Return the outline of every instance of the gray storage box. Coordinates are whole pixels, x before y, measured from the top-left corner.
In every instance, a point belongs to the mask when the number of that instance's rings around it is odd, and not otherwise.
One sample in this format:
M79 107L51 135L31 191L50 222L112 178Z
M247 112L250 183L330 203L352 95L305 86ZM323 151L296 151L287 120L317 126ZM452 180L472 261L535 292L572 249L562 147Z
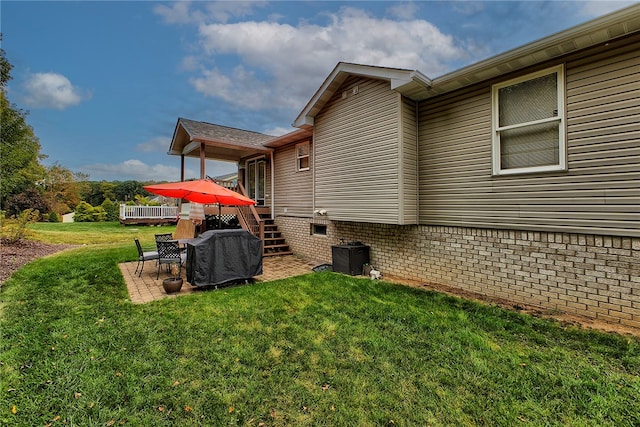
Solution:
M363 265L369 262L369 246L357 243L346 244L332 246L332 261L333 271L351 275L361 275L363 270Z

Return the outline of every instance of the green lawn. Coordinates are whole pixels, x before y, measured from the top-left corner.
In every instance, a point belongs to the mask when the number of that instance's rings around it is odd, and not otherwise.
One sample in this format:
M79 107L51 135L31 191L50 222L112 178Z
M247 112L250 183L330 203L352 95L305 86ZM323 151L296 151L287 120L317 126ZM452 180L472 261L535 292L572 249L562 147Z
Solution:
M29 264L7 281L0 294L0 425L32 426L55 425L217 426L226 425L263 426L308 425L356 426L475 425L524 425L625 426L640 425L640 339L564 328L555 323L431 292L325 272L285 280L207 291L141 305L131 305L116 263L136 258L130 235L119 244L82 247ZM52 224L37 231L54 233Z
M49 243L90 244L104 244L121 243L125 242L133 244L133 238L137 237L142 241L150 244L154 244L154 234L159 233L175 232L176 226L121 226L118 222L84 223L37 223L30 226L30 238Z

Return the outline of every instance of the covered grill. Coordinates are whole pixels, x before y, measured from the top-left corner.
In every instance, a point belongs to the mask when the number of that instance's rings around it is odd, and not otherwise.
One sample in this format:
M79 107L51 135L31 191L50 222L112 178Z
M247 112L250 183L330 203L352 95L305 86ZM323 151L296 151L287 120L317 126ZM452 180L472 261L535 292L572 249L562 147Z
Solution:
M187 262L186 269L188 282L194 286L204 286L217 285L232 281L249 279L262 273L262 241L243 229L230 229L226 230L210 230L203 233L197 238L187 244Z

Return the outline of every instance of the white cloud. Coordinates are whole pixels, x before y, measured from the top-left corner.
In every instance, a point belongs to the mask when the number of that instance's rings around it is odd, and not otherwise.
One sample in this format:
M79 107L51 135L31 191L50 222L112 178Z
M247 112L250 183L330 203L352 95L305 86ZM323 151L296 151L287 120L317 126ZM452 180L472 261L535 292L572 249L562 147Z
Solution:
M78 104L84 100L90 98L90 94L72 85L68 78L63 75L55 73L34 73L28 78L24 85L26 91L25 98L25 103L32 108L52 108L61 110Z
M177 1L172 3L168 6L164 4L157 5L154 9L154 12L162 17L166 23L173 24L186 24L201 23L208 19L224 23L234 17L239 17L249 15L253 12L254 8L266 5L265 1L219 1L206 3L204 7L207 13L191 7L192 2L188 1Z
M226 22L233 17L247 16L253 13L255 7L261 7L267 4L265 1L218 1L209 3L206 6L210 16L215 20L219 22Z
M299 129L288 127L290 128L280 127L276 127L268 129L267 129L261 132L267 135L277 136L281 136Z
M589 1L585 2L576 2L577 8L581 14L581 15L593 18L604 15L631 5L638 2L634 1Z
M260 110L271 107L273 104L272 93L269 85L262 82L257 78L253 72L241 66L237 66L230 75L226 75L216 68L202 71L202 77L196 78L192 78L190 81L196 90L208 96L216 97L235 105L240 105L247 109Z
M389 15L400 19L407 20L414 18L415 15L418 10L418 6L412 2L406 3L401 3L388 8L387 12Z
M192 78L191 82L198 91L206 95L220 98L235 105L254 109L275 108L300 109L321 83L332 68L340 61L420 70L430 76L439 75L447 71L451 62L466 56L466 51L456 46L452 36L444 34L436 27L427 21L420 19L397 20L375 18L360 9L352 8L342 8L339 13L330 15L326 26L301 22L295 26L283 23L247 21L228 24L220 23L201 25L200 32L203 55L215 60L217 55L236 55L244 66L238 66L231 70L223 70L220 66L209 69L202 69L199 76Z
M175 181L180 180L180 166L170 166L160 164L150 165L136 159L131 159L120 163L114 164L103 164L101 163L89 165L82 167L82 172L89 174L91 180L130 180L147 181L154 180L158 181L162 180Z
M452 7L454 11L463 15L473 15L478 13L484 10L484 4L479 1L457 1L452 3Z
M171 143L171 139L167 137L157 137L152 139L136 145L136 151L145 152L167 152Z
M166 23L173 24L187 24L202 21L205 17L205 15L198 11L192 11L190 7L192 2L186 1L177 1L172 3L168 6L164 4L157 5L154 9L155 13L163 17Z
M112 164L100 163L88 165L81 167L80 171L89 175L90 180L124 181L126 180L149 181L180 181L180 167L157 163L152 165L137 159L129 159L120 163ZM206 174L210 176L218 176L227 174L237 170L237 166L233 163L207 160L206 165ZM199 159L187 158L185 161L185 179L196 178L200 178L199 165ZM174 159L173 163L179 164L179 161Z

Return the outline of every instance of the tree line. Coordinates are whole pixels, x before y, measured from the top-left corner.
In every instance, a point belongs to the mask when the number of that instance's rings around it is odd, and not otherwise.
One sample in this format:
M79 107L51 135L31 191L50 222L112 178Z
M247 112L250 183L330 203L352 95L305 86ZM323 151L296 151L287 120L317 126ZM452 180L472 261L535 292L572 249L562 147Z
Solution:
M57 163L46 167L42 162L48 157L42 153L40 142L33 129L27 122L28 112L18 107L9 101L5 88L11 77L12 66L6 57L4 49L0 49L0 207L3 217L17 216L26 210L38 211L40 220L58 221L63 214L76 211L77 221L118 220L118 203L149 204L149 194L143 187L146 183L131 180L123 181L89 181L88 175L74 172Z

